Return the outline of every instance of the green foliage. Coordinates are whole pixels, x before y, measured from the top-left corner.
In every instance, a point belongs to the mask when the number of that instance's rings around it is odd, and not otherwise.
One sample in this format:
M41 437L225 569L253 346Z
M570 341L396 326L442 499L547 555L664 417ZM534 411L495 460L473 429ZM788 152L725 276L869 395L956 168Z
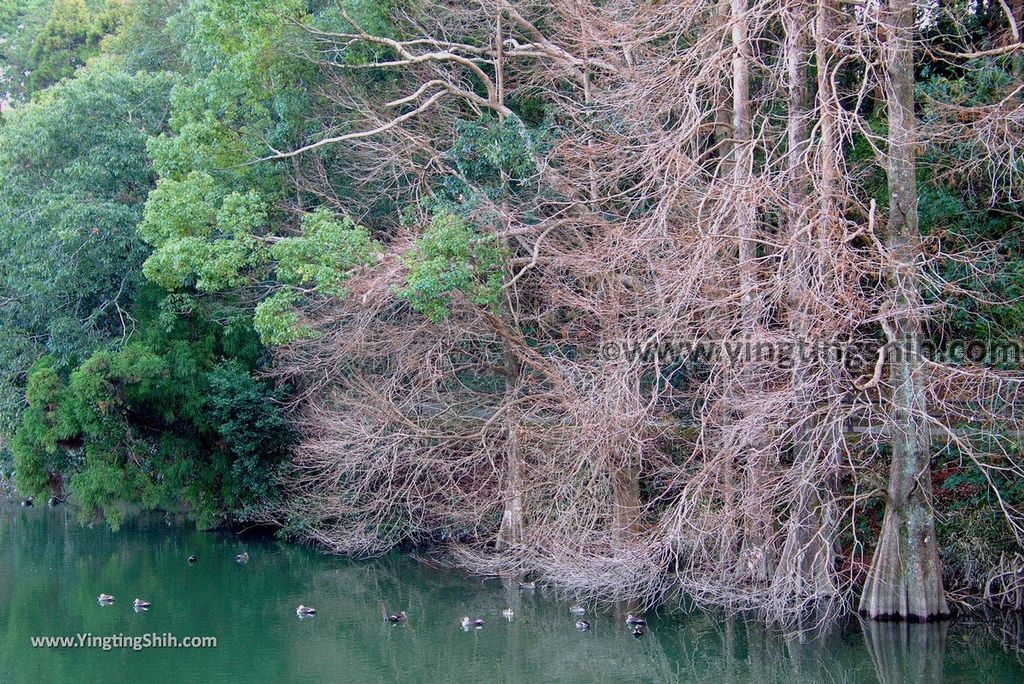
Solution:
M29 80L25 73L31 74L33 63L30 53L36 39L50 15L50 8L53 0L6 0L0 4L0 98L4 95L17 102L25 99L29 93Z
M1024 234L1021 217L1024 213L1024 202L1014 199L1024 196L1024 187L1014 186L1013 180L1024 178L1024 163L1019 158L1000 160L1005 167L997 170L989 163L977 163L988 158L979 141L970 136L930 146L921 161L919 186L921 229L924 234L941 235L947 251L962 251L986 243L994 247L968 265L952 260L944 264L941 276L944 281L957 283L971 292L986 294L979 298L958 297L952 300L946 292L931 293L934 298L953 305L953 314L940 332L955 339L981 339L999 343L1019 340L1024 330ZM949 116L950 106L976 106L1004 99L1020 85L1013 60L976 60L975 68L958 73L933 73L927 68L917 88L925 122L936 123ZM995 185L991 179L997 176L1003 179ZM1005 197L994 194L997 188ZM973 169L969 174L960 169Z
M342 298L347 295L344 284L353 268L370 263L380 252L379 245L373 241L366 229L356 225L347 217L339 219L325 209L320 209L304 216L302 223L303 232L301 236L284 238L272 245L269 250L269 256L276 261L276 275L279 282L297 286L312 287L321 294Z
M546 128L534 130L527 128L518 117L510 116L503 123L490 116L471 121L459 121L456 127L457 137L448 155L457 172L445 178L436 198L438 211L458 212L476 205L480 199L474 195L481 191L490 201L498 201L507 196L535 189L537 168L534 160L549 144Z
M310 336L313 332L312 328L300 324L301 318L296 306L300 299L299 295L292 291L284 290L271 295L260 302L256 307L254 315L254 326L264 343L270 345L283 345L301 338Z
M405 287L399 290L399 295L408 300L414 309L437 323L450 315L450 297L455 291L462 292L472 303L494 309L499 306L505 259L504 252L494 235L483 235L475 231L462 218L452 215L438 215L433 220L430 227L417 242L415 248L406 255L407 277Z
M49 18L36 36L29 52L29 57L32 61L29 79L29 89L38 90L70 76L92 56L96 54L102 37L116 29L120 21L123 4L112 1L98 12L92 13L84 0L54 0Z
M58 409L66 396L66 390L61 381L50 357L44 357L36 363L30 374L27 390L28 407L12 440L12 448L15 458L16 484L22 491L43 492L49 487L51 474L62 471L67 464L67 458L59 447L59 442L73 438L78 433L78 427L73 417Z
M128 71L179 72L183 66L181 54L185 44L185 37L178 17L190 0L131 0L120 7L118 30L112 34L105 37L101 43L101 49L105 52L122 56Z
M206 375L207 389L207 417L233 457L222 492L222 497L237 514L246 517L276 499L279 480L284 471L284 458L290 442L289 429L275 402L276 397L262 384L255 380L243 366L235 361L220 365Z
M256 327L268 344L282 344L306 333L306 329L298 327L299 314L293 309L306 296L346 297L344 284L353 269L372 262L381 249L365 229L322 208L303 216L300 234L280 238L267 234L269 210L266 201L254 190L223 195L211 176L196 172L182 180L162 179L147 201L145 217L139 228L140 235L156 248L143 267L147 278L172 291L193 288L202 292L220 292L264 278L272 278L280 287L256 307Z
M134 231L153 177L146 151L147 136L165 126L171 78L167 75L123 72L117 60L103 57L80 72L77 77L40 92L33 101L11 110L0 130L0 364L4 405L0 409L0 431L9 435L21 407L26 372L37 357L51 352L59 365L84 356L108 340L122 338L130 329L131 321L125 314L142 279L141 268L146 249Z
M280 19L282 14L304 15L304 2L196 0L180 14L179 23L189 23L185 61L191 76L177 84L172 95L171 133L153 137L148 147L161 181L148 200L139 235L155 249L144 265L146 277L173 292L223 293L252 284L264 285L266 296L255 308L255 326L267 344L283 344L309 332L301 323L301 307L310 299L346 296L344 284L353 269L370 262L380 250L365 229L320 208L297 221L280 209L283 190L280 165L247 163L270 152L267 143L275 147L293 147L301 140L314 91L307 85L312 76L310 64L293 56L307 48L308 35Z
M1007 504L1017 510L1024 504L1024 484L1019 477L1005 475L997 471L990 471L991 480L970 460L952 456L941 459L935 476L942 483L936 490L936 500L939 513L936 518L936 531L940 541L944 565L948 573L976 588L983 585L988 570L997 563L1001 552L1014 553L1018 548L1016 540L1006 524L1005 516L993 488Z
M501 122L489 117L477 120L465 120L458 123L456 130L458 135L450 153L462 175L468 180L476 183L490 181L494 179L505 179L511 183L523 183L537 172L533 159L536 144L529 130L514 115Z
M310 94L305 82L310 73L309 64L293 55L304 48L305 33L280 19L282 15L301 15L302 4L296 0L246 0L194 0L175 18L170 28L185 41L184 59L187 76L178 83L172 96L171 134L152 139L150 150L160 177L180 179L195 172L207 172L222 186L233 190L254 188L270 198L281 189L279 166L274 164L241 166L268 153L267 143L280 148L292 145L303 124L302 113L308 110Z
M42 495L62 477L87 515L101 515L116 526L120 501L137 501L149 506L170 506L183 497L192 507L194 517L201 525L210 526L256 513L260 506L272 503L290 439L287 427L276 404L276 393L251 376L246 358L224 360L227 354L240 350L237 325L221 326L207 322L210 312L196 309L190 317L174 320L170 329L160 327L161 311L137 309L143 333L122 347L98 350L78 366L62 371L47 358L31 371L28 386L29 404L13 440L17 484L23 492ZM152 295L142 298L143 306L158 298Z

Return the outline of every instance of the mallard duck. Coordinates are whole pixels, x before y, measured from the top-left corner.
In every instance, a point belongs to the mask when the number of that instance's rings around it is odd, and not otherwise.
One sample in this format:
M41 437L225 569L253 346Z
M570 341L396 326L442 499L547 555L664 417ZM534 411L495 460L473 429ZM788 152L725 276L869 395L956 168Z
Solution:
M317 611L315 608L306 606L300 604L296 610L296 614L300 617L307 617L311 616L316 615Z
M237 555L236 554L235 559L237 563L244 564L249 561L249 555L246 551L242 553Z
M580 619L575 623L576 627L579 631L588 631L592 624L588 621Z
M133 602L133 608L137 611L144 610L148 610L152 603L138 598L135 598Z
M577 615L581 615L585 614L585 609L579 605L575 605L569 609L571 614Z
M502 614L509 622L513 621L515 614L514 610L512 608L508 608L504 610L503 609Z
M643 626L647 624L645 619L640 616L636 616L631 613L626 616L625 621L627 625L639 625Z
M110 604L115 601L115 597L108 594L102 593L96 598L100 604Z
M394 623L401 623L407 621L407 614L404 610L394 614L387 615L385 619L389 622Z
M644 626L640 624L636 624L632 630L632 634L635 638L639 639L645 634L645 630Z
M187 560L190 565L192 565L196 563L198 558L194 555L190 555Z
M470 628L481 629L484 625L484 619L471 619L467 616L464 616L461 621L461 625L463 629L468 631Z
M534 590L536 587L536 581L530 581L528 582L519 582L518 587L523 590Z

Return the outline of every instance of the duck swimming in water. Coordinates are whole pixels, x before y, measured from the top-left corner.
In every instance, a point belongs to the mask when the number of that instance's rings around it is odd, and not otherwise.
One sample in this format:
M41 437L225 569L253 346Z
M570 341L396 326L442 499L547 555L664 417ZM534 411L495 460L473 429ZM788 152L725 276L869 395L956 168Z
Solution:
M133 607L137 612L142 611L148 610L151 606L151 602L140 599L136 597L133 602Z
M471 619L467 616L464 616L461 621L461 625L463 629L467 631L472 628L478 629L482 629L484 625L484 619Z
M639 625L643 626L647 624L645 619L643 617L632 615L634 614L630 613L626 617L625 621L627 625Z
M579 620L575 623L576 627L579 631L588 631L591 626L590 622L585 620Z
M21 502L22 507L32 507L34 504L34 499L33 497L29 497Z
M633 636L638 639L642 637L646 631L643 625L637 623L632 631Z
M512 622L515 616L515 611L511 608L507 608L502 611L502 615L510 622Z
M190 555L187 560L190 566L196 563L197 559L198 558L194 555Z
M102 605L108 605L114 603L115 597L108 594L102 593L97 597L97 601Z
M385 619L389 622L394 623L402 623L406 622L408 617L406 611L402 610L395 614L387 615Z
M235 556L235 561L240 564L246 564L249 560L249 555L246 551L242 553Z
M296 614L301 618L314 616L317 612L315 608L306 606L300 604L296 610Z

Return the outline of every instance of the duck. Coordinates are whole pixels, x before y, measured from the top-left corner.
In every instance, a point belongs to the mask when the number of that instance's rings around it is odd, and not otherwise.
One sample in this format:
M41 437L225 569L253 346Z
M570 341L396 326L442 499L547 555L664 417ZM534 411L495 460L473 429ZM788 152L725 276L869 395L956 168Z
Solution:
M51 496L47 501L47 505L51 507L56 507L64 502L64 498L59 497L55 496Z
M190 566L197 562L197 557L194 555L190 555L187 560Z
M296 613L300 618L304 617L308 617L316 615L317 611L315 608L306 606L300 604L296 609Z
M515 616L515 611L511 608L507 608L502 611L502 615L510 622L512 622Z
M464 616L461 621L461 625L463 629L467 631L471 628L480 629L484 626L484 620L479 618L475 619L471 619L467 616Z
M640 616L636 616L631 613L626 616L625 621L627 625L637 625L644 626L647 624L645 619Z
M138 598L135 598L133 602L133 608L137 611L141 611L148 610L152 603Z
M249 560L249 555L246 551L235 556L235 561L240 564L246 564Z
M402 610L395 614L387 615L385 619L389 622L394 623L402 623L406 622L408 617L406 611Z
M638 639L642 637L646 631L643 625L637 623L632 631L633 636Z
M521 590L534 590L536 587L536 581L530 581L528 582L519 582L518 585Z
M104 605L113 603L115 600L115 596L104 593L102 593L97 597L97 601L101 604L105 604Z
M576 628L580 631L588 631L592 624L588 621L582 619L575 622Z
M29 497L21 502L22 507L32 507L34 504L34 499L33 497Z
M584 608L578 605L575 605L569 609L570 613L577 615L582 615L586 612Z

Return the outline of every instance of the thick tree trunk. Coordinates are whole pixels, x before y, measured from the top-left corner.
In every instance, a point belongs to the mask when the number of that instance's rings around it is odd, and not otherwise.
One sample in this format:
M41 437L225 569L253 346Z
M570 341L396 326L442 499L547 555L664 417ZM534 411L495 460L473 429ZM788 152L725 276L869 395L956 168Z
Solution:
M508 438L510 445L505 465L505 474L503 490L504 509L495 545L496 550L504 550L508 545L520 542L523 537L523 512L522 465L518 450L518 439L512 426Z
M738 240L741 298L745 323L750 326L755 322L746 317L753 314L756 284L755 206L740 194L749 189L752 178L754 149L751 127L750 92L750 50L746 0L731 0L733 57L732 62L733 92L733 143L732 174L734 205L734 219Z
M814 378L816 360L795 354L792 379L795 398L794 465L801 478L789 519L787 533L773 581L773 594L789 603L834 594L832 537L829 516L820 514L828 505L829 492L825 492L825 502L819 489L821 480L817 475L818 460L835 446L818 442L817 424L807 416L816 393ZM812 220L811 181L808 165L808 121L811 115L808 81L810 4L797 3L784 9L785 57L789 88L788 135L788 228L793 256L790 277L789 295L794 313L791 329L793 338L801 343L812 336L811 308L815 283L820 280L813 263L813 243L815 232L808 222ZM819 5L815 32L820 34L825 29L824 5ZM820 132L822 142L831 144L832 130ZM823 71L821 55L823 39L819 34L819 72ZM827 77L820 73L819 80Z
M504 509L495 544L496 550L501 551L509 545L519 543L523 537L523 467L515 424L509 424L508 429L505 469L503 487L503 495ZM506 350L504 355L506 395L511 395L515 390L521 368L519 363L513 354Z
M620 553L629 551L638 527L640 506L639 479L637 469L633 463L625 463L618 472L613 474L614 514L613 547Z
M524 526L523 464L519 444L518 425L513 421L508 421L506 438L507 444L502 486L503 512L498 532L495 541L495 550L500 551L523 540ZM513 352L508 341L503 341L504 393L507 400L514 400L519 384L522 369L520 361ZM501 45L502 27L502 14L499 9L496 24L496 41ZM503 79L499 69L499 98L504 98ZM502 206L503 213L508 211L507 199ZM505 250L509 249L508 240L503 240ZM509 311L514 311L513 307L509 305Z
M891 353L889 389L893 422L892 460L887 505L879 540L860 602L860 612L873 619L893 619L923 621L945 617L948 613L943 587L931 505L930 448L925 420L927 407L923 383L924 367L917 346L921 328L920 312L922 308L917 261L919 246L914 140L914 66L912 48L915 14L912 0L893 0L884 17L889 32L883 53L886 80L885 91L889 126L888 157L888 180L890 208L886 239L887 247L895 263L889 282L894 294L892 327L888 331Z
M731 193L733 205L732 215L738 243L738 262L741 303L739 328L743 337L741 343L751 343L761 325L763 313L758 296L757 207L750 191L753 183L754 151L750 89L750 66L752 61L747 0L731 0L730 9L732 47L732 126ZM767 581L773 562L767 543L770 513L762 509L759 498L753 496L743 506L741 565L743 572L756 581ZM762 449L767 435L756 432L735 437L739 451L745 458L745 491L753 495L758 490L763 476ZM749 398L736 397L739 404L749 402ZM744 393L761 389L745 387ZM757 369L753 369L755 378L759 377ZM747 363L757 363L751 358Z

